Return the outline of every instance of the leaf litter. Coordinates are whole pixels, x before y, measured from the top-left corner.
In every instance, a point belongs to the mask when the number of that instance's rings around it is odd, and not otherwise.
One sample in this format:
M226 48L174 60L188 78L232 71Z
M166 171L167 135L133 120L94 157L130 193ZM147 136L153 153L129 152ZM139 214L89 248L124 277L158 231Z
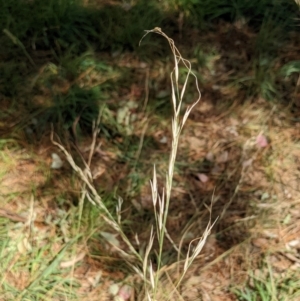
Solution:
M297 167L300 155L297 139L299 131L299 125L292 127L290 121L293 117L283 108L273 108L271 104L261 99L257 101L242 103L244 95L240 95L240 104L225 109L213 99L217 95L225 102L238 95L236 89L223 86L227 76L220 75L218 87L209 88L210 82L216 81L216 74L223 74L229 66L218 57L210 67L215 72L208 72L202 104L195 108L191 120L187 121L179 147L178 166L175 177L175 187L170 212L168 232L178 245L181 238L178 234L186 224L189 236L196 233L202 233L208 217L205 207L212 202L214 216L220 216L225 206L230 205L214 230L210 242L199 257L197 262L188 273L180 293L185 300L237 300L228 289L232 284L244 284L248 279L248 270L259 268L261 262L260 255L266 251L271 252L270 265L278 272L288 269L299 260L298 246L299 234L299 171ZM1 162L1 170L6 170L1 179L1 198L9 193L23 194L7 204L3 201L5 207L0 212L1 216L16 222L8 212L12 212L19 217L29 203L29 198L25 196L30 190L31 183L42 187L47 181L46 173L41 172L40 165L49 167L55 163L57 175L63 175L59 156L54 156L53 161L49 163L49 154L37 160L25 153L6 150L6 154L11 160L10 164ZM75 266L73 276L81 285L79 292L90 300L111 300L109 293L126 301L131 297L130 288L120 282L126 278L122 273L108 272L104 264L83 252L76 254L71 260L60 262L63 268ZM102 143L101 151L94 158L93 164L97 167L94 176L100 186L112 187L132 171L132 167L119 161L118 157L110 156L110 152L120 153L113 141L101 137ZM128 94L133 100L126 105L120 103L116 115L128 136L141 134L139 122L145 117L137 102L142 92L132 87ZM145 166L139 172L139 176L149 175L149 163L160 162L165 148L152 148L142 150L139 162ZM57 209L51 207L45 193L39 192L39 198L46 200L35 207L37 221L43 221L47 211L57 215ZM152 123L160 125L160 142L168 147L166 138L171 136L169 126L162 122L161 116L153 116ZM144 63L127 54L120 59L115 57L115 62L128 68L140 68ZM150 78L155 79L163 86L164 78L163 70L168 68L159 62L150 69ZM149 236L149 230L143 227L145 217L137 217L135 229L141 242L146 241ZM20 254L31 251L30 239L25 237L17 247ZM151 210L146 189L140 187L145 203L141 212L148 215ZM119 242L113 234L102 231L101 235L111 244L119 247ZM58 230L47 224L39 225L55 237ZM52 189L58 190L68 187L54 179ZM161 97L167 96L166 90L158 89L155 93ZM153 128L147 135L152 136L157 140L157 129ZM81 148L89 146L91 142L87 139L80 144ZM287 247L294 257L286 258L285 253ZM43 240L47 239L41 231L36 233ZM169 277L177 278L175 269L164 281ZM10 235L13 240L18 233L13 230ZM57 242L54 249L59 250L62 242ZM24 279L26 272L19 271L20 278ZM222 28L220 36L226 35L226 28ZM238 54L233 51L232 55L245 56L245 53ZM126 209L134 213L130 204ZM66 229L66 236L70 235L70 230ZM19 276L14 275L14 284ZM75 186L75 191L79 192L80 188ZM113 294L109 288L115 287ZM142 203L137 196L137 203ZM183 251L188 247L184 244Z

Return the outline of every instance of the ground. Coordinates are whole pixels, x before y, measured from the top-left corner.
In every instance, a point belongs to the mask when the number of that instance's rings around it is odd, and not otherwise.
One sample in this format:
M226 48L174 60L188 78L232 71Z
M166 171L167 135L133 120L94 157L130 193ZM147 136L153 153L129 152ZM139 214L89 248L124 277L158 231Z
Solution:
M155 211L150 182L155 164L160 196L166 191L165 181L172 144L172 114L170 73L174 66L172 55L149 57L128 50L119 49L112 51L94 51L70 61L77 67L71 72L67 63L56 64L46 58L44 51L36 51L34 59L39 66L28 75L25 86L17 94L1 93L2 120L0 124L0 167L1 279L0 300L147 300L144 279L134 268L139 266L134 256L135 252L145 257L152 227L155 223ZM162 253L162 265L156 293L156 300L300 300L300 254L299 167L300 149L299 145L298 78L288 71L281 77L274 72L288 70L288 63L298 59L298 39L291 34L285 45L273 59L263 77L251 59L258 33L242 20L235 22L219 21L203 33L197 29L185 29L178 19L180 31L171 36L184 57L190 60L201 90L201 98L190 114L181 133L175 167L172 192L166 225L168 233ZM195 259L179 286L175 286L183 271L187 252L195 247L210 222L214 224L201 252ZM189 80L180 116L197 97L195 83ZM150 256L155 271L157 267L158 243L155 238ZM93 191L96 192L105 208L98 204ZM108 215L117 221L117 228L110 223ZM123 237L123 233L133 247L132 251ZM181 77L187 73L180 67ZM178 87L184 87L181 78ZM3 89L6 83L0 81Z

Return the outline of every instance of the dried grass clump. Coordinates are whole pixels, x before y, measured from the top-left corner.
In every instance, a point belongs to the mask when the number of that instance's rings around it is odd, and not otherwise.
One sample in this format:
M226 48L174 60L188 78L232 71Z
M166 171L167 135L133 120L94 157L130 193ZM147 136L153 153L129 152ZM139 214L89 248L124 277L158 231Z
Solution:
M114 245L121 255L128 263L133 270L142 278L144 285L144 289L143 296L149 300L160 300L164 299L169 300L174 294L178 294L177 289L190 266L201 251L211 230L213 224L209 222L201 238L195 238L190 244L180 275L174 283L171 290L163 292L164 288L160 284L164 270L162 262L163 249L165 237L171 242L175 250L180 254L180 248L175 245L168 233L166 226L171 198L174 170L180 134L191 111L197 104L202 96L198 86L197 78L191 69L191 63L182 57L175 45L173 40L166 35L158 26L152 30L147 30L143 38L150 33L155 33L160 35L167 39L174 57L174 68L170 75L171 79L172 93L172 102L174 114L172 120L172 146L170 152L168 167L164 184L160 195L158 187L160 186L157 180L156 168L154 165L153 174L153 178L151 182L152 199L156 224L154 231L152 225L148 244L143 257L136 251L131 242L123 231L121 224L121 212L122 200L120 197L117 207L117 216L116 220L107 208L93 185L90 167L91 159L85 164L85 169L81 169L75 162L69 152L63 147L61 143L55 142L52 135L51 139L54 144L63 151L68 161L83 183L82 190L82 202L85 197L94 205L99 207L102 211L102 216L109 226L113 228L121 237L123 241L127 246L127 250L122 249ZM181 115L183 100L190 75L194 76L198 97L195 102L185 110L183 117ZM154 270L150 257L155 237L155 232L158 241L158 245L156 269ZM179 65L182 64L187 70L187 74L181 89L179 82ZM93 141L89 159L93 154L101 114L99 112L99 117L97 121L94 125L94 132ZM195 247L194 242L197 242Z

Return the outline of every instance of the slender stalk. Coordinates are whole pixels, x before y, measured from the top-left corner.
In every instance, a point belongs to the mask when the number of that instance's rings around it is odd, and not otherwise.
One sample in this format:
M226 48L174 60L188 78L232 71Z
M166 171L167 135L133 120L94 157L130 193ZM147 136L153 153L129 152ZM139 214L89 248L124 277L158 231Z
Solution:
M172 189L175 163L176 159L180 135L184 125L193 107L199 102L201 95L196 77L191 70L191 66L190 62L184 59L176 47L173 40L168 37L160 28L157 27L152 30L147 30L142 39L150 32L160 34L168 40L174 59L174 68L171 74L172 101L174 114L172 121L172 143L169 160L168 169L165 181L165 193L161 196L158 195L156 172L156 170L154 166L153 180L151 183L153 201L159 246L159 251L157 257L157 270L155 274L154 287L152 291L153 298L155 298L157 292L160 273L162 266L162 256L165 236L167 233L166 226L171 198ZM191 105L193 106L187 108L182 119L180 117L182 103L190 73L196 80L196 85L198 93L198 99ZM188 73L181 91L179 88L179 63L181 63L188 69ZM159 206L158 213L156 208L157 200L159 201Z

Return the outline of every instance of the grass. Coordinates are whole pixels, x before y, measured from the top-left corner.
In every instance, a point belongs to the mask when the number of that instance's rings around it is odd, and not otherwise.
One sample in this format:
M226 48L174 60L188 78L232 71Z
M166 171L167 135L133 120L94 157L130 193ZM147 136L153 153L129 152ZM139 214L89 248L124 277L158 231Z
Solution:
M290 151L293 155L282 155L295 167L296 148L291 139L296 135L287 131L291 117L284 108L286 100L292 98L291 111L297 111L298 41L292 34L298 11L293 2L279 1L175 1L151 4L138 0L125 10L122 5L82 5L81 1L20 2L11 0L0 2L0 28L3 33L0 38L1 73L0 86L2 107L0 129L1 157L5 159L1 180L5 185L12 170L10 160L14 158L15 179L24 180L24 169L31 182L22 181L29 190L5 195L2 189L1 202L12 210L3 218L2 271L2 290L6 299L44 300L81 299L88 295L88 290L108 292L110 284L127 282L141 293L137 297L163 300L182 296L194 276L202 289L213 276L204 272L205 279L198 279L197 267L206 265L207 248L216 257L210 267L220 282L219 269L238 287L239 280L225 270L222 252L234 271L238 256L225 248L248 242L267 227L275 227L273 221L263 225L282 204L285 222L281 229L291 227L289 220L294 221L293 208L296 204L285 203L289 192L281 194L276 183L283 181L282 187L293 187L294 169L286 165L289 175L275 162L282 162L278 154ZM236 297L243 300L286 300L298 297L297 280L291 277L276 278L272 261L266 276L257 277L244 288L235 290ZM62 159L64 155L49 144L50 122L59 135L72 166L84 183L79 182L65 162L61 170L53 171L47 169L51 152L57 152ZM43 237L41 231L27 225L28 219L13 215L21 224L13 224L11 212L25 212L33 190L37 215L46 219L43 229L51 231L49 237ZM188 242L201 233L209 234L206 205L213 202L212 220L220 216L212 241L203 246L205 240ZM203 101L190 112L189 107L197 97L192 82L185 79L192 72L200 82L203 92ZM163 39L148 36L138 45L143 29L154 28L153 32L166 38L174 52L170 58ZM254 149L255 139L261 130L268 135L268 149ZM189 69L171 40L154 26L159 26L174 39L185 57L192 58L193 69ZM260 210L261 206L271 206L260 196L266 192L282 201L267 210ZM36 154L23 157L12 150L17 147L20 151L26 147ZM155 165L151 191L147 179L153 161ZM105 274L103 266L108 266L110 276L100 280L99 270ZM275 103L279 106L271 110L259 97ZM81 278L85 264L89 267L85 280ZM173 111L174 115L172 131L168 122ZM73 143L80 151L80 155L73 155ZM26 237L37 230L37 238ZM61 262L69 264L68 268L61 269ZM271 219L280 220L278 211ZM284 139L285 151L279 147ZM166 154L172 149L170 161ZM169 77L176 61L173 76ZM18 182L10 182L16 189ZM203 255L196 256L203 247ZM168 105L171 95L173 106ZM80 258L82 249L86 257ZM11 265L12 275L7 271ZM44 167L35 169L40 163ZM96 205L87 204L88 200ZM255 268L250 262L248 267Z
M43 300L54 299L61 295L68 296L68 290L69 282L59 265L64 257L66 257L66 251L70 252L70 248L78 238L72 240L59 250L57 245L61 244L61 236L53 240L47 238L47 229L38 229L33 225L29 226L25 225L15 224L15 226L9 225L6 220L2 220L2 225L4 230L1 234L1 269L3 273L1 277L1 285L2 289L1 296L5 300ZM68 297L74 299L74 295L72 293ZM32 227L31 229L26 227Z
M149 241L143 257L138 253L124 232L121 225L121 213L122 199L119 197L117 208L117 217L114 217L103 201L101 197L97 192L91 181L91 172L89 167L91 162L85 163L86 169L81 169L77 166L72 157L62 145L55 142L52 137L52 142L61 149L66 156L70 164L80 177L84 184L83 189L83 195L87 196L89 201L103 211L102 215L107 224L119 235L127 246L129 251L120 250L115 242L110 241L125 260L131 257L135 258L136 263L130 265L142 278L145 288L145 292L149 300L156 300L159 287L160 271L163 267L162 259L163 255L164 241L167 237L172 243L174 248L179 252L178 248L171 239L166 229L166 225L167 221L171 196L174 169L180 134L189 115L194 106L199 102L201 95L196 78L196 85L199 96L192 106L187 108L184 116L180 119L181 108L186 87L191 70L189 61L183 59L180 53L174 44L173 40L163 33L159 27L146 32L148 33L153 32L161 35L167 39L170 45L174 57L175 65L174 70L171 74L172 86L172 99L174 114L172 122L172 146L170 154L168 169L166 173L165 193L160 195L158 191L158 185L155 165L154 170L153 179L151 183L152 199L155 217L157 238L159 247L156 260L157 268L154 272L152 262L149 258L153 245L155 234L154 236L152 225ZM208 224L203 236L199 239L195 249L188 251L182 273L182 275L175 286L175 291L180 284L189 267L201 251L211 230L211 224ZM188 74L181 90L179 88L179 64L181 61L188 70ZM94 131L94 139L96 139L100 120L99 118ZM91 147L90 159L93 154L93 147Z
M238 296L240 300L246 301L259 300L265 301L274 300L297 300L299 297L299 291L297 287L299 286L299 280L291 273L285 273L282 275L274 272L270 264L267 267L267 274L262 271L256 276L252 275L250 279L251 284L244 289L239 290L235 290L235 292Z
M212 22L223 19L233 21L245 18L245 26L249 26L256 36L252 41L255 51L249 50L251 57L249 62L239 62L238 67L245 65L244 69L235 71L229 79L233 86L237 86L240 93L246 92L249 97L259 95L269 100L280 99L285 88L277 85L282 73L278 72L276 58L278 51L288 38L286 32L293 27L296 9L292 2L275 1L271 3L264 1L255 2L235 1L230 4L225 4L221 1L202 1L198 2L182 1L173 1L160 5L149 5L140 0L127 12L120 6L101 6L97 11L92 5L83 7L80 1L63 1L51 0L50 4L39 1L25 4L12 0L8 2L2 2L0 8L3 16L0 28L4 33L1 37L3 64L3 75L0 88L3 94L11 98L17 98L21 95L29 117L18 124L23 130L33 118L37 121L37 128L44 132L49 119L63 129L75 126L79 132L81 127L87 129L97 114L97 104L106 100L118 78L118 85L128 80L126 68L119 70L95 56L95 51L108 51L119 56L126 50L133 50L143 59L165 56L164 48L152 39L146 39L141 47L137 47L142 31L146 28L152 28L159 24L164 24L167 31L172 31L176 17L171 15L171 7L180 8L186 17L186 26L192 26L194 21L212 26ZM196 56L201 70L194 70L199 78L203 77L202 69L206 68L213 75L215 62L223 55L218 50L203 52L200 48L207 47L203 42L201 46L197 45L193 53L187 53L188 56ZM165 99L157 100L152 104L153 109L161 111L166 110L166 115L170 114ZM19 57L20 64L6 56L8 48L15 58ZM114 133L120 131L112 125L108 125ZM161 96L163 88L154 87ZM86 98L91 98L91 104L86 106ZM31 93L39 94L32 100ZM207 82L206 76L201 81ZM12 107L20 106L19 102ZM144 18L138 18L142 13ZM195 28L202 26L194 24ZM233 56L232 61L237 59Z

